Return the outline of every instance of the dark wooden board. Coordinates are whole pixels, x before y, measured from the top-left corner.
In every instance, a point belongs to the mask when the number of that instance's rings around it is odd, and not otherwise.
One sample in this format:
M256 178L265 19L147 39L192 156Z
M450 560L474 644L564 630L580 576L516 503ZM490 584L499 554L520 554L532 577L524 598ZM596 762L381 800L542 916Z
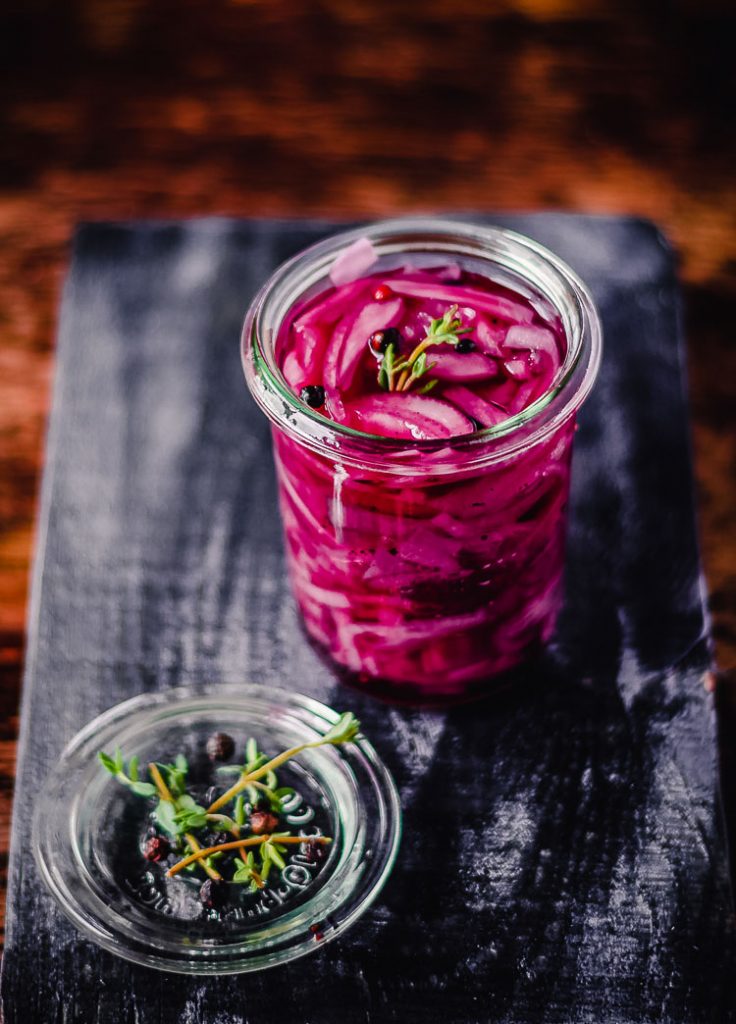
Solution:
M686 1022L725 1021L733 1018L733 929L718 792L712 698L702 684L710 660L694 521L679 306L671 254L651 225L640 221L558 215L496 218L548 243L579 270L592 286L604 317L606 352L601 379L582 417L575 460L566 605L551 657L515 694L449 713L389 710L340 687L301 638L284 575L267 425L244 390L237 341L244 308L271 266L327 230L317 223L207 220L184 223L86 226L79 231L62 310L57 377L44 485L24 698L2 991L5 1022L202 1022L321 1021ZM181 683L250 680L295 685L333 704L354 709L398 778L405 811L405 838L397 867L378 903L343 940L298 963L254 976L200 982L137 968L102 952L77 935L39 884L28 846L28 818L35 792L64 744L89 718L127 696Z

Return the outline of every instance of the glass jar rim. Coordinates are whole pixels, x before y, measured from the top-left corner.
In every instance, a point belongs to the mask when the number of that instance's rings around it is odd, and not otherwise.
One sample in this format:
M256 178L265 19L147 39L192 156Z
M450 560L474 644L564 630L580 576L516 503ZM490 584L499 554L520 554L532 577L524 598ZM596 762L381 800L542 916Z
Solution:
M509 229L475 224L450 218L404 217L379 221L334 234L300 251L273 271L254 298L246 316L241 339L241 355L247 383L258 405L275 425L312 450L345 463L401 473L407 471L407 455L448 448L463 454L463 468L505 460L548 436L580 407L594 384L601 362L602 332L599 315L587 286L562 259L538 242ZM568 348L561 367L550 388L528 407L496 425L465 435L429 440L407 440L366 433L329 419L305 404L288 385L265 345L275 338L285 315L298 299L320 282L328 282L329 269L340 251L362 238L368 238L380 257L412 252L473 259L497 266L534 288L537 295L551 304L562 320ZM447 465L423 462L425 471L447 473ZM268 323L275 311L275 324Z

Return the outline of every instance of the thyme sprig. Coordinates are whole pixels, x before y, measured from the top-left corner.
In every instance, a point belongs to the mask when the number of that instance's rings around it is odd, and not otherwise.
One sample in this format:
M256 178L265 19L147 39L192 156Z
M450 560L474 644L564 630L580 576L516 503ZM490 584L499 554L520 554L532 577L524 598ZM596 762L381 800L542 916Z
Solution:
M254 781L248 784L245 789L251 804L257 803L261 795L268 801L270 809L278 813L281 809L282 803L295 792L291 787L278 787L276 773L270 768L264 777L266 782ZM225 765L217 767L218 772L224 774L236 774L240 776L249 775L265 764L268 758L259 751L255 740L251 737L246 745L245 762L241 765Z
M186 798L194 805L193 799L186 793L175 796L164 779L158 765L151 762L148 767L149 774L153 780L160 797L159 803L155 813L157 820L161 823L160 811L162 806L175 808L172 820L175 830L179 828L176 818L178 803ZM185 760L181 754L177 759L178 765L173 775L169 772L169 780L174 780L176 786L183 785L186 777L186 772L183 768ZM195 836L182 825L184 838L191 851L196 854L202 849ZM211 879L218 881L223 878L206 857L202 858L202 867ZM165 770L172 766L164 766ZM174 834L179 834L174 830Z
M442 344L457 346L463 335L470 332L471 328L462 326L462 320L457 316L458 306L454 304L448 308L443 317L433 319L427 328L425 337L406 358L397 358L397 349L393 342L387 346L379 366L378 383L386 391L408 391L428 373L436 364L428 363L426 353L429 348ZM426 380L418 390L420 394L427 393L440 382L436 379Z
M354 740L361 723L348 711L318 740L292 747L270 759L260 751L254 738L247 742L243 764L218 766L218 771L237 773L238 779L226 792L207 807L202 806L187 789L189 765L182 753L171 763L150 762L147 767L150 782L140 778L138 757L132 757L127 764L119 747L112 756L100 751L99 759L105 769L138 796L157 799L151 815L161 830L172 837L173 847L181 853L187 847L189 852L166 870L171 878L185 870L203 869L213 882L230 882L248 885L252 891L263 889L273 871L285 870L290 849L305 844L327 845L333 840L326 836L294 836L287 831L274 831L278 818L294 790L289 787L279 787L276 769L306 750L326 745L339 745ZM254 812L253 808L266 799L273 819L267 824L268 834L259 834L269 816L264 811ZM212 832L229 832L233 839L213 845ZM216 861L225 870L229 864L234 869L231 878L224 878L215 866ZM238 851L239 857L229 858L230 851ZM252 834L241 834L250 827ZM229 813L222 812L230 803Z
M269 861L282 867L276 857L281 855L289 845L327 845L332 843L332 838L325 836L293 836L287 832L260 836L253 836L207 848L203 848L185 857L167 870L167 876L172 877L192 864L207 857L213 853L250 847L259 847L265 851Z
M100 751L98 756L105 769L113 775L118 781L127 786L137 795L147 797L155 795L158 790L154 784L139 780L139 759L136 755L129 760L126 772L122 751L118 746L112 756Z
M350 711L341 715L337 723L322 737L318 740L296 746L289 749L254 769L245 766L237 782L207 808L207 813L213 813L228 803L237 795L279 767L288 760L307 750L330 744L338 745L352 740L358 734L360 723Z

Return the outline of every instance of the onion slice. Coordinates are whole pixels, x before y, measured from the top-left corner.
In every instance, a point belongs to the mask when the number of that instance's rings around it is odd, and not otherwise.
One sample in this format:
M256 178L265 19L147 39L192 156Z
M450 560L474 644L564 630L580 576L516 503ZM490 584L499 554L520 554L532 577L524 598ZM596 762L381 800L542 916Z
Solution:
M341 251L334 261L329 272L330 279L335 286L340 286L355 281L369 270L376 261L378 257L376 250L368 238L362 237Z
M348 415L354 428L369 433L403 439L430 440L468 434L474 431L473 423L452 404L443 400L411 393L386 392L378 395L363 396L348 405Z
M417 298L423 298L456 304L460 306L467 305L501 319L522 324L530 323L535 315L532 309L505 297L492 294L467 286L408 281L403 278L388 278L385 282L396 294Z

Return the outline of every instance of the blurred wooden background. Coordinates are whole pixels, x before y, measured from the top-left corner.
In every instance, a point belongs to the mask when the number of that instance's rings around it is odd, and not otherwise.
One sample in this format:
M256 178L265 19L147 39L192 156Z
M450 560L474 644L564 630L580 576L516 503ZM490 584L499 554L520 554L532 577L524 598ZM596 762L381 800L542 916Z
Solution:
M736 816L736 675L736 590L736 145L735 8L728 1L650 2L643 0L320 0L5 0L0 15L0 871L6 864L29 567L53 358L57 306L73 224L80 219L207 214L369 217L418 210L518 210L551 208L641 215L656 220L679 250L686 299L692 411L700 523L721 676L719 696L726 803L732 823Z

